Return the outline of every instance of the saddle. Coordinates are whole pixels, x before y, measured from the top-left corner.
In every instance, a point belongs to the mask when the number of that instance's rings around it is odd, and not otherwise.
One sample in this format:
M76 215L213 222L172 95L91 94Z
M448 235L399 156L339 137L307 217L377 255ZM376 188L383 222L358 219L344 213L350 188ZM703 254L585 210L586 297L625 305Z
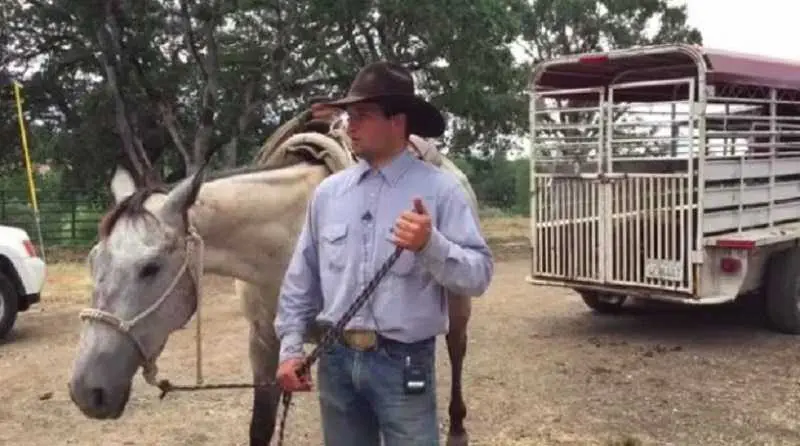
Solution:
M307 161L323 164L327 167L330 173L335 173L357 163L351 148L351 142L344 129L337 127L335 123L331 124L318 120L310 119L310 111L305 111L281 126L269 137L256 156L254 161L256 165L267 167L280 167L294 164L301 161Z

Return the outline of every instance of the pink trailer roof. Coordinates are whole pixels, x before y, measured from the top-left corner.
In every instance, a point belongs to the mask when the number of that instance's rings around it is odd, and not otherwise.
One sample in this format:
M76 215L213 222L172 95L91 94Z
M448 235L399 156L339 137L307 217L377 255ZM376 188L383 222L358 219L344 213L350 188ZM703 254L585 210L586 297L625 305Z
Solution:
M535 82L537 90L578 88L602 86L618 83L697 76L699 67L705 67L707 76L706 83L710 85L742 85L750 87L771 87L784 90L800 90L800 61L783 60L754 55L730 52L691 45L666 45L566 56L535 67L531 81ZM647 100L643 96L653 95L652 100L664 99L665 95L674 96L674 87L646 87L638 89L635 93L639 100Z
M800 61L790 60L783 60L753 55L729 52L718 50L705 49L703 52L709 66L709 71L710 84L719 82L758 85L783 89L795 89L800 90Z

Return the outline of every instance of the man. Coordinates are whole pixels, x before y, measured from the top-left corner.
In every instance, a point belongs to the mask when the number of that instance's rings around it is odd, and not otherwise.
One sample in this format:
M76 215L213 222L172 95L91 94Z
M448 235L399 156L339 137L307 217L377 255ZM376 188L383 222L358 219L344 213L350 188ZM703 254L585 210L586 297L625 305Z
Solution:
M335 324L397 246L405 249L362 310L357 313L335 345L320 356L317 376L325 445L330 446L379 446L381 436L386 446L439 445L434 365L435 337L447 332L447 309L444 288L468 297L484 294L493 273L493 258L480 232L477 217L456 178L416 158L407 148L409 134L436 138L444 132L444 117L430 104L414 94L414 82L408 70L389 62L376 62L361 69L345 98L328 104L346 110L349 120L348 132L359 160L358 164L323 180L310 200L307 218L281 289L275 326L281 342L280 365L276 377L285 391L310 391L312 382L309 376L296 376L304 354L302 343L306 328L315 321L322 324Z

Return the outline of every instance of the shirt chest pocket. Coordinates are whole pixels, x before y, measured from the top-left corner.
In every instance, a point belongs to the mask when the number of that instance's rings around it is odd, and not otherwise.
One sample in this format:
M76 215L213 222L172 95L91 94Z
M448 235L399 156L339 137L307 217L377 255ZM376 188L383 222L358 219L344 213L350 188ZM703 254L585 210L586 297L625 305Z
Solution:
M324 268L337 270L341 270L345 267L347 259L347 244L348 226L345 222L338 224L329 224L323 227L320 232L320 265Z

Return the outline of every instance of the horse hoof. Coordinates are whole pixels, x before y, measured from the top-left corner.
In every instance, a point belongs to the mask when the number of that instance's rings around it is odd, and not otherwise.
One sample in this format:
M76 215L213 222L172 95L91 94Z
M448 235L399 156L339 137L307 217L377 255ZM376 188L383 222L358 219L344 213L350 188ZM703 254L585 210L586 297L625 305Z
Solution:
M450 434L447 439L446 446L469 446L469 438L466 432L465 432L461 434Z

